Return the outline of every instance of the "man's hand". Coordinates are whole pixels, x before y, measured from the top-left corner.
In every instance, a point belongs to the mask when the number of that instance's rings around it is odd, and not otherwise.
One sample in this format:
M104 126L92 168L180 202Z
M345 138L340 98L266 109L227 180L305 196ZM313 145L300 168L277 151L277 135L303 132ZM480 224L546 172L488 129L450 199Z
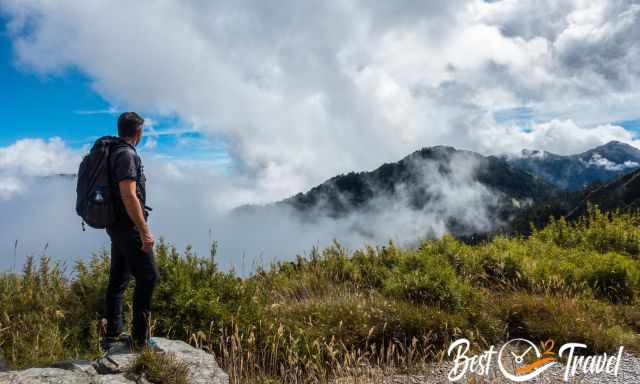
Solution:
M142 242L142 247L141 249L145 252L149 252L153 249L154 241L153 235L151 233L148 227L149 226L144 225L146 226L140 231L140 234Z
M143 207L138 198L136 192L136 184L135 180L130 179L126 179L119 182L119 188L121 197L127 213L138 229L141 239L142 245L141 249L146 252L153 250L154 239L145 220L144 215Z

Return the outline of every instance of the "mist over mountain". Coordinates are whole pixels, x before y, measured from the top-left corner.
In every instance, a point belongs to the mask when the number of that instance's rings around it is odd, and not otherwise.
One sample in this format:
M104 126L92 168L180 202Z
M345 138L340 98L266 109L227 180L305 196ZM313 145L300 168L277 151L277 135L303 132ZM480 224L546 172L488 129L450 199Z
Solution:
M513 166L524 171L529 172L542 178L556 187L570 191L578 191L596 182L607 182L640 167L640 150L630 145L615 140L605 144L578 154L564 156L545 151L531 150L523 150L520 156L502 156L506 161Z
M353 172L333 177L306 192L263 206L243 206L229 212L212 209L208 202L224 199L234 194L226 190L219 190L220 180L203 170L207 176L186 180L149 162L149 179L153 186L150 200L154 210L151 219L158 236L164 236L181 247L191 244L201 254L205 254L212 239L219 242L222 268L238 267L241 272L243 263L287 259L307 251L312 246L325 246L336 240L349 247L383 244L391 239L400 244L413 244L423 238L438 238L445 234L478 239L496 232L528 233L531 221L539 227L552 215L576 217L585 210L588 202L602 205L604 209L631 207L640 193L636 178L626 178L622 169L633 169L630 164L638 160L636 149L619 143L610 143L574 156L561 156L545 153L535 165L556 164L556 159L573 162L577 166L567 169L588 170L582 177L585 182L592 180L586 176L597 175L611 179L575 191L565 190L547 181L548 175L519 167L526 163L524 156L519 163L512 158L489 156L445 146L439 146L421 149L399 160L366 172ZM19 239L18 255L37 254L47 243L49 252L61 259L80 257L106 244L107 239L101 231L81 232L80 222L73 209L74 175L58 174L45 177L35 177L24 182L25 193L0 203L6 212L15 219L2 229L2 241L11 245ZM51 221L67 229L65 233L82 234L78 249L68 249L68 242L56 237ZM186 184L201 196L175 205L175 188ZM40 208L44 199L55 202L49 212ZM38 236L26 238L17 235L30 231ZM35 215L43 219L35 223L27 219ZM601 165L584 166L595 158ZM594 172L607 167L614 170L606 173Z
M557 190L537 176L514 167L503 159L445 146L436 146L419 150L394 163L387 163L372 171L351 173L335 176L305 193L301 193L266 207L245 206L237 210L245 213L269 209L288 208L306 222L330 219L339 222L349 221L353 223L351 228L364 233L375 232L374 226L384 223L384 227L401 217L401 225L409 228L418 233L418 237L436 237L446 233L464 236L495 231L508 225L514 217L527 208L552 198Z
M477 153L446 146L436 146L421 149L394 163L387 163L372 171L352 172L336 176L305 192L266 206L244 206L237 209L236 214L250 215L267 210L285 209L306 223L322 222L349 223L348 229L370 238L376 231L375 226L388 227L398 217L403 217L399 224L400 228L409 227L420 236L435 237L447 233L459 236L471 236L501 231L528 232L530 223L541 225L551 216L563 216L573 212L583 212L588 202L602 205L605 209L633 205L640 191L624 180L638 180L632 176L623 176L640 168L640 150L621 142L613 141L579 154L564 156L538 150L523 150L521 156L484 156Z

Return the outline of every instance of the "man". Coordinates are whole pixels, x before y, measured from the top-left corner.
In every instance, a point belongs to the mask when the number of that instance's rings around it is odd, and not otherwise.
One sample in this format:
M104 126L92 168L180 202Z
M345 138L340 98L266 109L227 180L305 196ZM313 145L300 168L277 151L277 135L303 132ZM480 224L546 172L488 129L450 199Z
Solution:
M131 274L136 281L133 302L133 321L130 340L134 349L141 349L149 344L149 330L151 299L154 287L159 276L154 260L153 249L154 239L146 221L147 217L145 177L141 160L134 148L141 142L144 119L134 112L125 112L118 118L118 142L112 147L109 159L109 169L116 200L116 221L111 225L107 226L106 230L111 240L111 261L109 281L106 296L106 316L107 320L105 345L120 340L123 327L122 313L124 294Z

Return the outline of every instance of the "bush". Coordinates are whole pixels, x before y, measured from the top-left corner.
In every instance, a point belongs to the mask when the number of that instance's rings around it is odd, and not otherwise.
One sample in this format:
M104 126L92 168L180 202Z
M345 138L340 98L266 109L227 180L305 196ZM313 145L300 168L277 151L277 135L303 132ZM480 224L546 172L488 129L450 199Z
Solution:
M600 252L614 252L633 257L637 260L640 253L640 214L633 212L622 213L618 211L606 213L601 211L597 206L589 206L587 213L573 223L569 223L563 218L551 220L547 226L540 230L534 231L532 237L547 242L552 242L562 247L569 248L582 248L594 250Z
M583 278L586 282L593 290L596 297L606 299L614 303L624 303L628 304L633 302L635 296L635 292L640 284L640 272L638 263L628 259L620 255L612 253L604 254L593 254L583 260L584 266Z
M212 336L216 338L220 336L220 327L233 321L244 326L255 323L260 317L261 304L257 295L257 288L254 280L237 278L232 272L226 273L220 272L212 261L198 258L192 254L189 247L182 256L172 247L161 240L155 250L156 260L161 277L154 293L153 309L154 317L154 332L171 337L187 340L196 332L216 330Z
M615 314L615 310L610 306L594 300L579 300L572 298L549 295L533 295L517 294L509 297L503 297L499 300L495 301L494 306L507 326L507 338L525 338L535 341L545 341L552 338L555 342L556 346L571 342L585 343L591 352L613 351L623 344L627 349L637 349L639 343Z
M50 265L49 258L43 257L37 269L32 258L28 258L25 264L23 273L19 275L5 275L0 282L0 307L2 312L0 319L0 345L2 353L10 365L17 367L23 367L52 362L60 356L71 356L73 352L72 343L68 341L69 331L62 325L66 316L65 299L65 288L67 283L58 264Z
M459 309L465 302L466 297L469 293L469 287L459 280L453 268L443 258L424 250L416 252L409 251L405 254L384 283L383 292L389 296L421 304L454 310Z

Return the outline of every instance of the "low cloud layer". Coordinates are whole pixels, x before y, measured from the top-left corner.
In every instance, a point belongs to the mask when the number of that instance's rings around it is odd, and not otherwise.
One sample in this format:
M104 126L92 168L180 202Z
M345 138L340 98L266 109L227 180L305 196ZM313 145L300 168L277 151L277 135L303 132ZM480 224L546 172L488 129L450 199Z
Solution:
M625 161L621 164L615 163L606 158L603 157L596 153L592 157L587 163L588 165L603 168L609 171L624 171L624 170L637 168L640 164L636 162L632 161Z
M390 240L403 244L412 244L422 238L439 237L448 232L451 218L473 231L491 230L500 223L491 218L491 210L500 205L499 195L474 179L476 159L463 153L455 156L445 164L449 172L442 173L440 163L413 159L411 168L421 182L417 185L398 185L394 198L378 190L366 210L354 210L339 218L331 218L326 209L316 208L303 219L291 206L275 205L254 210L232 211L233 207L255 198L252 191L239 183L233 183L206 164L172 163L151 156L147 157L145 169L148 175L149 203L154 208L150 222L156 237L162 237L182 249L191 244L199 255L206 257L211 240L219 242L219 265L225 269L234 269L240 273L250 273L258 265L267 265L274 260L285 260L309 252L313 246L324 247L336 240L351 248L382 244ZM0 222L0 242L3 254L12 256L15 250L19 268L27 255L38 256L45 253L71 266L75 260L86 260L91 254L109 246L108 239L102 230L88 229L83 233L80 220L74 210L76 180L68 176L53 175L45 177L37 175L23 175L20 179L22 185L19 191L0 201L0 207L5 214ZM418 211L411 206L411 191L422 187L433 200ZM11 269L14 265L13 257L2 258L0 269ZM59 148L54 145L54 149L74 153L66 147Z
M309 252L313 246L324 247L337 240L352 249L368 245L379 245L391 240L403 245L412 244L423 238L440 237L451 230L451 219L471 233L490 231L501 224L495 213L504 204L526 204L526 201L514 202L476 180L477 157L467 152L461 152L443 164L412 157L409 163L417 183L396 185L396 193L392 196L381 190L374 191L374 199L363 209L344 209L349 213L335 218L322 202L302 216L290 206L277 205L251 210L233 210L242 204L263 200L249 179L230 178L208 162L172 161L149 154L143 154L148 181L148 203L154 208L150 221L154 234L167 240L182 250L190 244L200 256L206 257L212 240L219 243L219 265L226 270L233 269L243 274L250 273L258 265L267 265L274 260L286 260ZM59 173L73 172L83 152L70 149L59 138L48 141L30 140L0 149L0 174L4 175L0 197L0 208L4 214L0 220L0 250L5 256L0 263L0 269L14 268L14 251L18 268L28 255L38 256L45 253L71 266L75 260L86 260L91 254L110 246L105 231L90 229L83 233L80 219L74 211L76 178ZM57 165L45 176L31 156L47 159ZM430 196L430 203L416 209L413 199L418 188L423 196ZM593 157L593 166L607 167L618 166L603 158ZM15 149L30 144L31 150L14 153ZM54 160L58 153L63 158ZM27 164L36 164L35 170Z

